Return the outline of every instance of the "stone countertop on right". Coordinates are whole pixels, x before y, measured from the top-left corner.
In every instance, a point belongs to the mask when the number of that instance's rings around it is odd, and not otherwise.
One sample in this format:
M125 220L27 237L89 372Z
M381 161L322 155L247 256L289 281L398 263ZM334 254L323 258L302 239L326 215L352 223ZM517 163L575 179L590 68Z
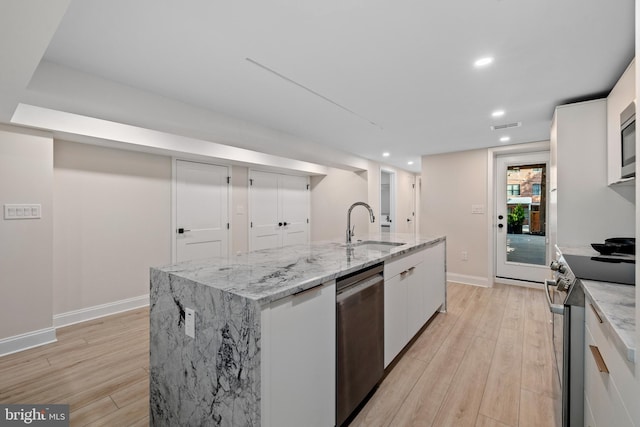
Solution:
M585 293L593 302L597 309L605 316L606 320L611 327L613 340L616 346L629 361L635 363L636 348L635 323L635 297L636 287L634 286L588 280L580 280Z

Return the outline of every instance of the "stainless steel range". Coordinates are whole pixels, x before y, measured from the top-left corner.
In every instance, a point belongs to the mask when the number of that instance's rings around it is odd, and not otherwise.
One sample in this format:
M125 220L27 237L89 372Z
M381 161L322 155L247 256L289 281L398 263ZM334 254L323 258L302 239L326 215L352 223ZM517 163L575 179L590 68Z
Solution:
M583 426L584 412L584 322L585 298L580 280L592 280L632 285L635 285L635 256L627 255L596 256L583 253L563 253L557 248L557 259L551 263L550 267L554 272L555 280L546 280L545 289L548 303L553 316L553 343L557 370L562 391L562 427Z
M550 309L553 314L553 344L557 370L562 391L562 427L568 427L583 426L584 408L584 387L583 383L584 365L584 293L574 274L559 251L557 260L552 262L550 267L555 273L555 280L547 280L545 284L545 292ZM549 288L554 288L552 294Z

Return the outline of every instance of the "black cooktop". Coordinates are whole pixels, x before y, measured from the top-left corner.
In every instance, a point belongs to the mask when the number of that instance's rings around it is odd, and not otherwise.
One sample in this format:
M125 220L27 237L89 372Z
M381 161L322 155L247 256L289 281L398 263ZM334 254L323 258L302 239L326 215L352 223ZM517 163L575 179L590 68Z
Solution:
M575 276L580 279L617 283L635 286L635 259L601 256L593 256L563 255L566 262Z

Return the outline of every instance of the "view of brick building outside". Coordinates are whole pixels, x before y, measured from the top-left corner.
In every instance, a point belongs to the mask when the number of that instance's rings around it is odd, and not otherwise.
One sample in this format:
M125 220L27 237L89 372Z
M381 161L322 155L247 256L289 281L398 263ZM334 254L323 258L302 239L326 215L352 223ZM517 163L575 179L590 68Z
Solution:
M518 203L524 208L525 214L525 219L523 225L523 232L534 234L545 234L544 219L544 207L542 213L540 207L542 197L541 196L544 190L542 181L543 177L543 166L528 166L524 167L510 166L507 171L507 204L509 214Z

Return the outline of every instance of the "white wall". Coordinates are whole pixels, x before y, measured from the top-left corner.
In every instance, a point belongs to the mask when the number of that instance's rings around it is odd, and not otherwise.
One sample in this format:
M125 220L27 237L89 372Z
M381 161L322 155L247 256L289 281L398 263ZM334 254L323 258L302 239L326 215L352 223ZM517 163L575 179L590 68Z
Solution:
M352 203L359 201L369 202L368 190L367 172L358 173L331 168L326 176L317 176L311 177L311 200L310 241L317 241L335 239L346 239L347 212ZM357 207L352 211L352 225L356 225L355 232L355 238L369 233L369 215L365 208Z
M58 315L72 311L149 294L149 267L170 264L171 158L62 141L54 141L54 178L53 313Z
M2 294L0 301L0 339L6 338L29 332L50 328L52 324L52 297L53 193L53 139L42 134L0 125L0 205L16 203L42 204L42 219L22 220L8 220L0 219L0 287Z
M490 285L488 267L488 257L487 250L489 239L487 228L486 215L471 215L471 208L473 204L487 205L487 149L467 151L427 156L422 157L422 173L420 217L420 233L427 235L447 235L447 272L449 280L482 285ZM462 261L461 251L468 252L468 261Z

